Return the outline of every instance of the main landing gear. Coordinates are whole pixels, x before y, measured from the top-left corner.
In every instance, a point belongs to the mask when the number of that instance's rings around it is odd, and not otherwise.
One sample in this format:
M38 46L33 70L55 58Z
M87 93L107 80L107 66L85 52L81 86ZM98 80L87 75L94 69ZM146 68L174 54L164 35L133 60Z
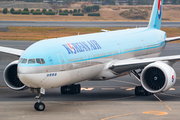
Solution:
M37 94L39 94L34 98L38 100L39 101L35 103L34 106L35 110L39 111L43 111L45 108L45 104L41 102L43 99L41 96L40 89L41 88L36 89Z
M135 95L138 96L146 96L153 95L153 94L147 91L141 86L136 86L135 89ZM134 70L130 72L135 76L135 77L138 81L142 81L140 79L140 75L139 75L142 71L142 70L139 72L137 72Z
M138 96L148 96L153 94L147 91L141 86L136 86L135 89L135 95Z
M61 94L77 94L81 92L81 85L79 84L70 84L72 85L62 86L61 89Z

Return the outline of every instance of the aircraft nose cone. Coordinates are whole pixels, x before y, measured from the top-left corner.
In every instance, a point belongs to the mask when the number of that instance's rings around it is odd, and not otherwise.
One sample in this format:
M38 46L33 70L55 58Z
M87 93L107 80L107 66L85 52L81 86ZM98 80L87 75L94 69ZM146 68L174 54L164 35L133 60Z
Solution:
M18 72L18 76L21 82L29 87L35 88L39 88L39 86L37 82L39 81L34 77L34 74L32 74L30 69L28 67L24 67L18 66L17 70Z
M23 68L25 67L18 66L17 68L17 72L20 74L27 74L27 69Z

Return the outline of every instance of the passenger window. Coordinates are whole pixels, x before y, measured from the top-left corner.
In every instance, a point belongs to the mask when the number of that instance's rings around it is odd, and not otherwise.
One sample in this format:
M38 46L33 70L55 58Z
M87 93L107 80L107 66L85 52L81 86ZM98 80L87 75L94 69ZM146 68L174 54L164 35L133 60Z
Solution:
M21 63L27 63L27 59L23 59Z
M41 64L41 61L38 57L36 60L36 64L37 63Z
M28 64L34 64L35 63L35 59L29 59L28 62Z
M41 59L42 64L46 64L45 63L44 59Z

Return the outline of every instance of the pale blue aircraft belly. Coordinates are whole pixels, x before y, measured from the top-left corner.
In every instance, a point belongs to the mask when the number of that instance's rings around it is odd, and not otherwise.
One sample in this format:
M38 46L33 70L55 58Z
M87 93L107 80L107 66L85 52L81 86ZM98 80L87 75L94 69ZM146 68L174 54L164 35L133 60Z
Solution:
M69 37L65 37L45 40L37 42L26 49L26 51L22 54L21 58L31 59L34 58L42 58L45 60L45 64L18 64L18 66L23 67L49 66L56 65L65 64L69 64L79 62L96 59L109 57L110 56L114 56L120 54L124 55L123 54L131 52L141 51L147 49L151 49L165 46L165 41L163 40L167 37L166 36L165 32L159 30L148 28L141 28L136 29L122 30L108 32L104 32L85 35L80 35ZM58 54L62 54L64 59L64 62L60 62L60 60L58 56ZM74 47L74 51L66 44L70 43ZM110 54L107 53L112 53Z

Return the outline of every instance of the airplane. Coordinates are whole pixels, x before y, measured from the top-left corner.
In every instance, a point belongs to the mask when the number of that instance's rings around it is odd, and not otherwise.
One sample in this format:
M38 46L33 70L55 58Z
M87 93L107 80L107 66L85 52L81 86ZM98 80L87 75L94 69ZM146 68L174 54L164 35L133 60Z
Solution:
M154 3L148 27L112 31L102 30L104 32L90 34L73 36L42 40L37 42L30 46L26 50L22 50L0 46L0 52L18 56L20 60L13 61L4 69L3 76L4 80L8 87L14 90L19 91L28 89L32 92L38 92L36 97L37 101L34 105L35 110L42 111L45 109L45 105L42 101L41 95L45 94L45 90L60 87L61 93L64 94L76 94L81 92L81 85L76 83L87 80L92 81L101 81L119 77L132 73L141 83L141 86L135 86L135 95L150 95L164 92L170 89L176 83L176 73L172 67L174 63L180 60L180 55L159 57L167 42L178 40L180 40L180 37L174 37L168 38L165 32L161 30L161 25L163 4L163 0L154 0Z

